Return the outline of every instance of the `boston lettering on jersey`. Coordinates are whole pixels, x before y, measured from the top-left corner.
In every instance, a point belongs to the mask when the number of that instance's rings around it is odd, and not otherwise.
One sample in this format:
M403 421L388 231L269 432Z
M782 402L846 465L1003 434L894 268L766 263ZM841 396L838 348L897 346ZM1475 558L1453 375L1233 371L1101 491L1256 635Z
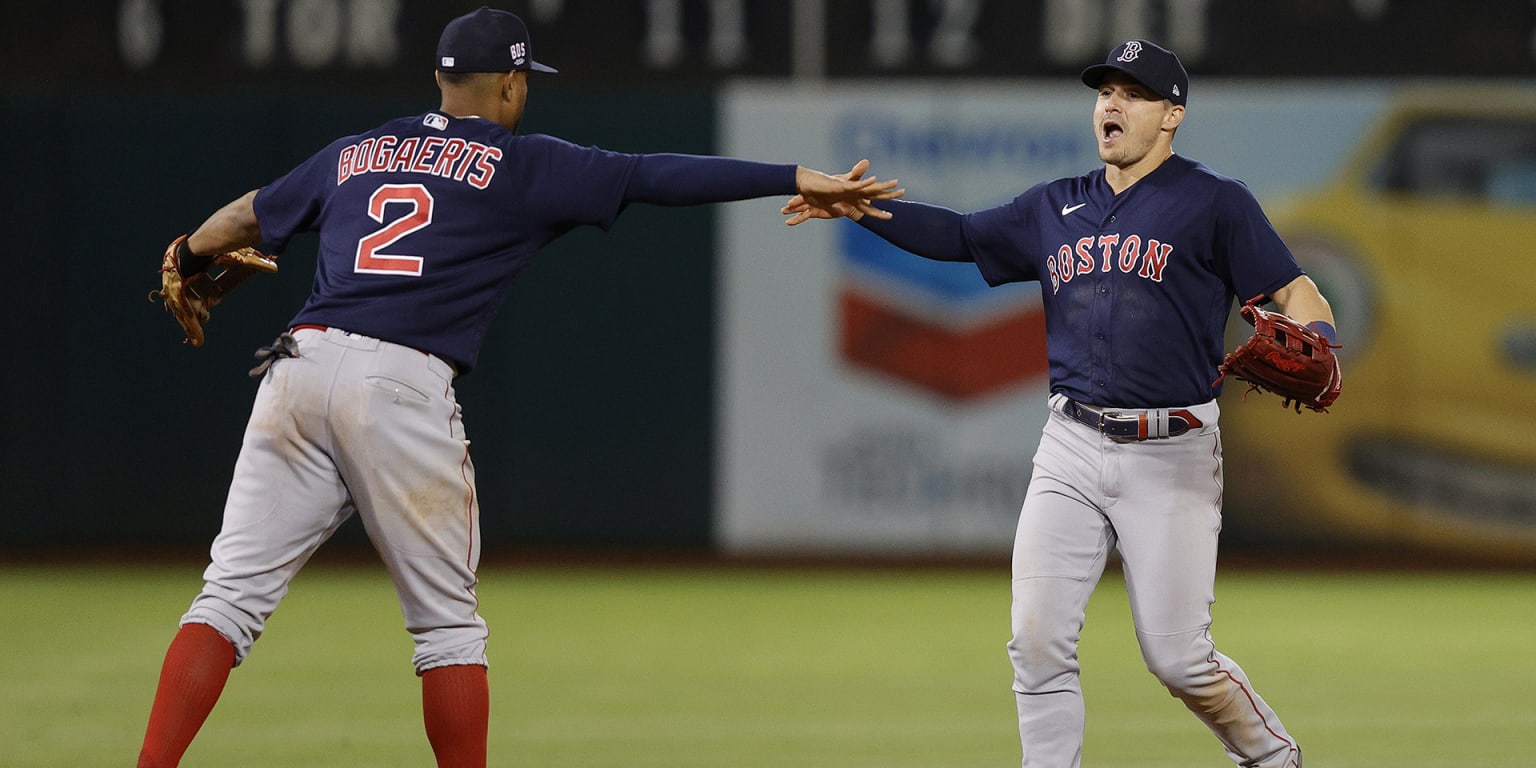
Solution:
M1144 248L1142 237L1133 233L1122 238L1120 232L1080 238L1075 244L1062 244L1055 253L1046 258L1053 293L1059 291L1061 283L1069 282L1078 275L1091 273L1097 269L1105 273L1117 268L1122 273L1133 273L1156 282L1161 282L1164 269L1173 250L1173 245L1161 243L1155 239L1147 239ZM1092 252L1096 244L1100 252L1098 257ZM1114 252L1119 245L1118 255Z
M402 139L394 135L386 134L376 137L369 137L343 148L339 153L336 180L338 185L355 175L370 173L403 172L426 174L465 183L476 189L486 189L497 169L496 162L504 156L501 148L455 137L428 136L424 137L413 136Z

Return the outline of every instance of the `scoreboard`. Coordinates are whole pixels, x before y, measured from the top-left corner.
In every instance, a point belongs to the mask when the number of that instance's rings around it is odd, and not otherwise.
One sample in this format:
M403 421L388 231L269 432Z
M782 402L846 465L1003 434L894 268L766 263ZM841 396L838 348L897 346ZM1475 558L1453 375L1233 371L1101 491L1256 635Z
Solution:
M745 77L793 79L1039 77L1073 74L1127 37L1147 37L1174 49L1197 76L1318 77L1423 76L1521 77L1536 74L1536 2L1529 0L1299 0L1272 2L1197 0L503 0L485 0L522 15L531 26L535 55L562 70L561 84L647 87ZM0 35L5 85L64 83L155 84L246 81L311 81L385 84L429 72L437 36L446 20L485 3L480 0L87 0L80 4L0 0L6 20Z

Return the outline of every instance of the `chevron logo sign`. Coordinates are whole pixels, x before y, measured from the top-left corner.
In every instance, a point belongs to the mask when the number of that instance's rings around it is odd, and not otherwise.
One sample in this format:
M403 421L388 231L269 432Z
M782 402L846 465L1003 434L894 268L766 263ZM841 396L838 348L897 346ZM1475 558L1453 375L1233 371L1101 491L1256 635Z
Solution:
M1043 382L1048 375L1043 314L1039 302L1038 287L1032 284L989 287L972 264L935 262L901 251L856 225L842 225L839 238L840 283L836 299L839 329L838 348L841 359L848 365L955 402L972 401L1026 384Z

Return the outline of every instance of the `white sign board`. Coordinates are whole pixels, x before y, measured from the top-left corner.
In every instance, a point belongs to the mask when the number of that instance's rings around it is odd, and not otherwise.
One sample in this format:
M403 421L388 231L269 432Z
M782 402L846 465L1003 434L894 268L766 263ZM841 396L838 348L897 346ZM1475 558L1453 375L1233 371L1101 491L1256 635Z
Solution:
M973 265L932 262L895 249L849 221L813 221L791 229L774 212L781 201L724 205L720 226L716 534L720 550L735 553L991 554L1008 552L1046 413L1047 383L1037 283L988 288ZM721 96L721 154L805 165L836 172L868 157L877 176L900 179L913 199L968 212L1004 203L1037 182L1084 173L1098 166L1091 130L1092 91L1079 85L933 83L847 84L811 89L764 83L736 83ZM1284 187L1320 182L1380 104L1357 89L1311 90L1270 85L1261 99L1239 87L1191 96L1212 122L1201 128L1194 110L1175 148L1232 176L1277 179Z

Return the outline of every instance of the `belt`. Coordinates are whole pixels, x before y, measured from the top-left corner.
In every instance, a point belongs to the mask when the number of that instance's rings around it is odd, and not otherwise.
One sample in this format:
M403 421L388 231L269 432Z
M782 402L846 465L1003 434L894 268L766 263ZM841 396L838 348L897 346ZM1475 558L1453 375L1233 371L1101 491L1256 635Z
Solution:
M330 330L329 326L314 324L300 324L292 327L289 332L292 333L300 330L309 329L325 332ZM459 366L454 362L446 358L438 357L442 360L447 363L452 370L455 377L459 376ZM416 350L429 357L433 357L432 353L421 350Z
M1134 442L1175 437L1202 426L1202 422L1186 409L1138 409L1127 411L1107 410L1079 403L1066 397L1062 411L1065 415L1118 442Z

